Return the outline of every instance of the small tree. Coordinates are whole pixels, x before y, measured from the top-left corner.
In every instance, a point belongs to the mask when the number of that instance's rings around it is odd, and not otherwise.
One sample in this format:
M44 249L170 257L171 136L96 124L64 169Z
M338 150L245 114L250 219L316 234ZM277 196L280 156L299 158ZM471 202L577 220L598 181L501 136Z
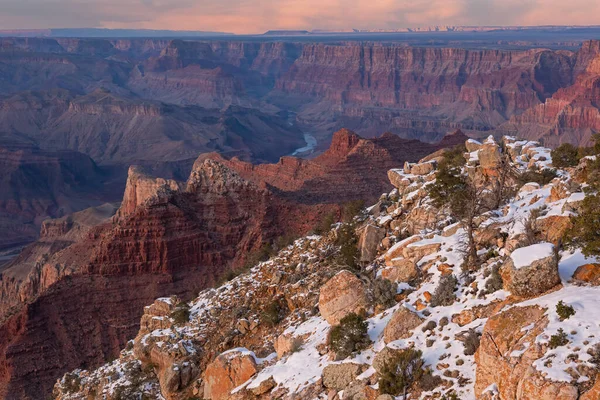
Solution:
M424 362L422 358L422 351L409 348L395 353L389 359L384 361L380 374L379 383L379 388L382 393L397 396L402 394L405 399L408 391L413 384L419 381L426 372L424 368Z
M458 282L454 275L446 275L441 278L437 288L431 298L431 304L433 307L442 306L448 306L453 304L456 298L454 293Z
M442 165L441 169L438 172L436 181L431 187L430 194L436 206L440 208L447 206L452 216L461 222L466 232L467 240L465 262L467 269L472 270L477 267L478 261L476 244L474 234L477 227L475 222L477 217L489 209L484 200L485 187L476 185L471 178L462 172L461 168L455 167L450 167Z
M581 248L582 253L586 256L590 257L600 254L600 229L597 228L600 226L600 196L588 192L581 205L579 214L571 217L571 227L565 232L564 243L571 248Z
M340 248L338 259L339 263L349 267L350 269L355 270L358 268L359 253L358 246L358 238L355 231L355 226L352 224L342 224L338 232L336 243Z
M557 168L562 168L575 166L579 161L579 152L577 148L571 144L566 143L559 146L551 152L552 161L552 165Z
M354 313L352 313L341 319L340 324L331 328L328 338L328 344L335 353L336 359L340 360L348 357L356 351L362 350L368 346L370 342L368 334L368 324L364 318Z

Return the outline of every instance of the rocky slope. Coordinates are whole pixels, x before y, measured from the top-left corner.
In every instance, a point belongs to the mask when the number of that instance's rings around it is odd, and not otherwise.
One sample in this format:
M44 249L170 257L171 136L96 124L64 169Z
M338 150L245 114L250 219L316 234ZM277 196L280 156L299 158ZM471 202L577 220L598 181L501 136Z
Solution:
M594 399L598 397L597 334L597 265L576 250L555 252L554 248L585 195L582 191L583 166L561 171L547 184L509 182L517 190L503 205L478 217L475 235L481 266L468 274L461 270L465 229L443 210L433 206L428 187L436 178L436 164L441 160L439 155L388 172L396 188L354 219L362 264L359 270L351 270L338 255L341 227L335 225L325 235L303 237L274 257L220 287L203 291L188 303L174 297L161 298L145 308L138 336L123 349L118 359L95 370L75 370L56 382L54 399L113 399L136 398L161 399L278 399L285 398L393 399L383 393L382 378L386 364L405 348L419 349L429 376L408 387L412 398L511 399ZM339 354L328 339L328 332L351 312L365 313L369 345L335 362ZM468 141L465 168L483 186L500 171L501 147L490 138L483 143ZM518 171L551 167L550 151L535 143L506 137L503 145L512 167ZM559 300L573 308L571 315L557 314ZM536 217L534 231L525 226L533 212ZM391 290L382 289L381 277L392 281ZM554 345L554 335L564 331L563 341Z
M186 182L147 176L142 167L131 167L121 207L85 211L70 217L44 223L40 240L28 247L2 271L0 282L0 313L3 322L0 328L7 334L1 336L0 393L7 398L36 398L42 393L48 393L55 378L66 370L87 365L98 365L112 355L136 333L143 306L159 296L174 293L188 299L199 290L213 285L226 273L241 266L266 243L277 243L276 238L303 235L329 213L339 213L341 202L362 199L374 201L391 186L380 179L370 184L371 177L384 175L387 168L464 140L466 136L456 133L437 145L421 144L388 135L376 140L365 140L348 131L337 132L331 150L313 161L285 158L277 164L254 165L235 159L227 160L217 155L199 156ZM35 360L38 356L52 361L41 370ZM414 152L399 151L408 144L414 147ZM56 324L66 328L57 332Z

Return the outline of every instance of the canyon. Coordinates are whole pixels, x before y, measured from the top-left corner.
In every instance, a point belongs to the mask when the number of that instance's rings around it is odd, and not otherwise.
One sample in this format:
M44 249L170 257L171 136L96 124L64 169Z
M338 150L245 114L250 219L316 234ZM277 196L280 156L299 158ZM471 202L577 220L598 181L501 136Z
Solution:
M33 399L48 395L58 376L75 368L94 368L115 356L138 333L144 308L158 297L172 295L188 300L256 261L266 247L283 246L278 240L305 235L329 215L340 218L347 204L361 200L374 204L392 188L386 172L463 142L469 137L512 135L554 146L564 143L588 146L600 129L600 41L594 40L542 48L533 44L472 47L470 42L446 47L433 45L413 46L400 42L344 40L301 41L293 39L201 39L0 38L0 250L25 246L15 258L0 262L0 398ZM304 146L306 134L317 142L305 159L289 156Z
M236 158L227 159L219 153L202 154L195 162L187 181L151 177L140 167L130 167L121 206L107 204L61 218L43 221L40 239L27 247L3 269L0 279L0 395L6 398L32 398L49 392L56 378L67 370L88 365L97 365L117 353L136 332L144 305L159 297L175 293L183 298L189 298L202 289L214 285L230 271L237 271L267 244L277 245L278 238L304 235L329 213L340 214L344 203L357 200L374 201L391 186L386 178L387 169L412 161L443 148L455 146L467 138L459 131L434 145L386 134L374 139L364 139L347 129L335 133L330 149L311 161L286 156L277 163L254 165ZM40 369L39 358L49 361Z

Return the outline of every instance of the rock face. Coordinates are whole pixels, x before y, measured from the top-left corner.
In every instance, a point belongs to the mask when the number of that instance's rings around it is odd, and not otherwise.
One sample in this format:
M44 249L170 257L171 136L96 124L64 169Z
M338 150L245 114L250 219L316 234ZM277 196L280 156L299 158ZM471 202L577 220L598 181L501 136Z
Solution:
M531 364L545 353L541 345L535 343L535 337L541 333L548 322L544 314L546 310L534 306L530 307L516 307L491 317L486 324L483 333L480 346L476 354L477 370L475 392L477 399L491 384L496 384L500 391L500 399L525 399L529 400L540 399L553 399L576 400L578 396L578 388L568 383L560 382L551 382L543 378ZM532 329L522 329L526 326L532 326Z
M71 151L45 151L28 144L12 144L4 145L0 143L0 206L0 250L29 243L37 238L41 223L46 218L59 218L88 207L100 205L104 202L118 200L110 188L103 186L105 175L92 160L83 154Z
M227 398L231 390L245 382L257 372L257 367L253 355L247 354L240 351L231 351L220 355L211 363L206 367L205 376L204 399L219 400Z
M514 129L518 129L520 137L535 140L542 140L545 144L554 146L563 143L586 145L592 144L592 134L600 130L600 110L598 104L600 97L600 46L598 41L585 42L574 61L574 72L572 85L561 88L543 103L531 108L520 115L516 115L506 124L499 129L503 131Z
M525 297L533 297L545 292L553 288L560 283L560 277L558 273L558 261L552 250L548 251L549 255L534 259L531 263L527 263L527 265L516 265L515 257L516 253L523 254L530 252L536 252L542 245L534 245L515 250L512 255L502 267L500 271L501 273L505 289L518 296Z
M328 388L338 391L345 389L362 371L362 366L354 363L344 363L342 364L332 364L324 368L323 373L323 385Z
M332 325L337 325L343 317L351 313L358 313L368 307L368 303L366 293L366 288L362 281L353 274L345 270L339 273L332 278L320 289L319 302L319 310L322 316Z

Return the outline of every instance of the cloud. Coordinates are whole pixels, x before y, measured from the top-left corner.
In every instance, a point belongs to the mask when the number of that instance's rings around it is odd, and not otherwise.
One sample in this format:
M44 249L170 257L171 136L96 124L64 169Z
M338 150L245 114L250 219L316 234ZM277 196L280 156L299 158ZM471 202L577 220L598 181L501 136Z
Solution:
M238 33L259 33L271 29L301 29L396 28L435 25L590 25L598 23L597 16L600 12L600 2L595 0L480 0L245 0L33 0L1 0L0 27L7 29L25 28L78 27L140 28L226 31Z

